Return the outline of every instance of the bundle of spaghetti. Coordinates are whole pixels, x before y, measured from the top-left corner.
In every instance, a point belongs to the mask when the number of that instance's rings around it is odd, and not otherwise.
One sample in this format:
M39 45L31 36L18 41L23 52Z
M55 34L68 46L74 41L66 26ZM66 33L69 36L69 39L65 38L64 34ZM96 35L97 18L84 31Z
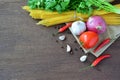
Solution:
M38 22L37 25L45 25L47 27L54 25L56 25L62 23L73 21L78 20L78 18L74 18L73 16L75 15L73 14L69 15L65 15L51 18L47 19L44 19Z
M111 14L102 15L103 19L105 20L108 25L120 25L120 15L119 14L109 13Z

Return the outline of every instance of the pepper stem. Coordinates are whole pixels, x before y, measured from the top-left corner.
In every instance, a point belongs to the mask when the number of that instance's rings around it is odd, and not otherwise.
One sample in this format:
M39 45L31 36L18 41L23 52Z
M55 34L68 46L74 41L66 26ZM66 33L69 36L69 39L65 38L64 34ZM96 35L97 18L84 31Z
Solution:
M82 68L81 68L79 72L89 69L94 66L89 65L89 66Z

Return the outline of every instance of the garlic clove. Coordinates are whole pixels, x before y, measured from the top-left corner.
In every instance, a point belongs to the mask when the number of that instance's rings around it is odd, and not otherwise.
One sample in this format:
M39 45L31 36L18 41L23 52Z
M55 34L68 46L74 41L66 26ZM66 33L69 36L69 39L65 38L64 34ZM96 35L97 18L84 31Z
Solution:
M85 62L87 59L87 55L84 55L80 57L80 61L83 62Z
M60 36L59 35L59 40L61 40L61 41L65 40L66 36L64 35Z
M71 50L70 44L69 46L67 43L67 47L65 48L67 48L66 52L70 52Z

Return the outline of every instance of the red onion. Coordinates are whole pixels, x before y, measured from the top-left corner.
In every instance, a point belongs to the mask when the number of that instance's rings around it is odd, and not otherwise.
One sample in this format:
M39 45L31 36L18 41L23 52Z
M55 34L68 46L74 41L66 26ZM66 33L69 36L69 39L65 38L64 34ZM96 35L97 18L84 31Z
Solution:
M104 20L101 16L93 16L89 17L89 18L87 22L87 28L89 31L93 31L99 34L104 33L106 30L106 26L107 26L105 21Z

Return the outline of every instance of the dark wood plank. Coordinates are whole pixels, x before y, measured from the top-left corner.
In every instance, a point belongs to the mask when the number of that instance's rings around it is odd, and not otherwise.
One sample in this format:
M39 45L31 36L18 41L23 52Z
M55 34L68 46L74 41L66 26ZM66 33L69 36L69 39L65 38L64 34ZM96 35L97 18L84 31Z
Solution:
M53 37L52 34L57 31L56 30L55 28L46 28L42 26L36 26L35 23L39 22L37 21L32 19L28 14L28 13L21 9L21 6L26 5L27 0L0 0L0 80L119 80L120 78L120 52L120 48L119 50L120 44L120 38L108 49L104 52L111 54L112 57L109 59L107 59L102 62L95 68L93 68L80 72L80 69L85 67L89 65L96 58L92 55L89 55L88 61L85 63L81 63L78 58L84 54L79 48L78 50L79 46L78 44L74 42L75 40L71 34L65 33L67 37L66 41L62 42L57 39L59 35ZM68 43L72 46L74 54L73 55L67 54L65 48L67 43ZM56 40L58 40L59 41L57 43ZM77 52L76 50L77 47Z

